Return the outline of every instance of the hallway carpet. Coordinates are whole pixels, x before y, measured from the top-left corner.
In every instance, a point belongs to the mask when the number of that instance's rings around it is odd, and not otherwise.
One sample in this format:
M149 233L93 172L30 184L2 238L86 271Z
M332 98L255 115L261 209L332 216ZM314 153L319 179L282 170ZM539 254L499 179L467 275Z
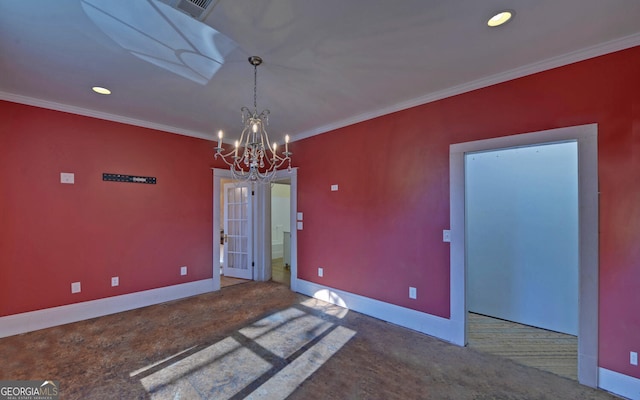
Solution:
M285 264L283 258L272 259L272 281L284 284L285 286L290 287L291 279L291 271L289 266Z
M240 399L244 398L267 399L409 399L615 399L605 392L580 386L577 382L472 349L454 346L428 336L290 292L285 286L271 282L250 282L199 296L34 332L0 339L0 380L25 380L36 379L60 381L60 399Z
M239 284L247 283L251 281L252 280L238 278L230 277L224 276L226 275L221 275L220 278L220 287L222 288Z
M468 346L478 350L511 359L521 364L533 367L575 380L577 380L578 364L578 340L577 336L556 332L473 313L468 313Z

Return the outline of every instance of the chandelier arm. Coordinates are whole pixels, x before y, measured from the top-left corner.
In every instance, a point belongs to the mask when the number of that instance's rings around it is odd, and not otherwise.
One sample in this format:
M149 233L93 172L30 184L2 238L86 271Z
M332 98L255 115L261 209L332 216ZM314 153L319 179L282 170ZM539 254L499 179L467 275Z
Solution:
M291 159L287 157L288 158L280 158L276 164L275 168L276 170L278 169L287 162L287 161Z
M222 150L224 149L216 148L216 152L214 155L214 159L216 159L221 158L228 166L232 166L233 164L234 163L230 163L227 159L229 157L231 157L235 150L233 150L225 154L222 153Z
M262 180L268 181L270 182L273 178L275 175L276 170L271 170L260 173L262 172L257 172L257 176Z

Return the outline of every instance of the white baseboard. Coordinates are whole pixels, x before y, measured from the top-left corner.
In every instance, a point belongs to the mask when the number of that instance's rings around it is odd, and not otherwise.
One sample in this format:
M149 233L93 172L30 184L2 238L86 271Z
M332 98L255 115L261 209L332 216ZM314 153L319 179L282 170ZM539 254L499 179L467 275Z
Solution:
M449 319L435 316L414 310L373 299L355 294L335 289L297 278L295 288L299 293L349 309L398 325L459 345L464 345L464 343L458 343L457 325Z
M122 295L29 312L0 317L0 338L51 327L93 318L116 313L165 302L213 291L214 287L213 279L206 279L197 281Z
M602 389L623 397L634 400L640 400L640 379L602 368L599 368L598 375L598 386Z
M460 345L458 332L459 328L454 321L424 313L414 310L332 288L297 278L291 285L299 293L368 315L392 323ZM634 400L640 400L640 379L629 376L602 368L598 368L598 387L614 394Z

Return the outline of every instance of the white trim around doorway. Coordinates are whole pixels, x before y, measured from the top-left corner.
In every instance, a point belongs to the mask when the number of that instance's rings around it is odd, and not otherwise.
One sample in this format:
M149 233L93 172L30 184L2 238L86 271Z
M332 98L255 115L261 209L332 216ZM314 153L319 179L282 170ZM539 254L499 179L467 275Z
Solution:
M291 261L290 270L291 276L290 285L290 289L296 293L298 285L297 270L297 232L298 222L297 195L297 168L292 168L291 171L285 170L281 170L277 172L273 180L274 182L283 181L289 181L290 187L290 225L289 229L291 236L290 246L291 256ZM269 235L268 242L271 243L271 231L269 228Z
M216 291L220 289L220 248L219 244L221 239L220 233L221 219L220 205L219 203L222 190L221 179L233 179L233 176L230 170L228 170L213 168L213 195L212 200L213 222L213 241L212 245L213 251L213 263L212 267L213 275L213 290Z
M266 264L270 262L271 242L270 211L270 192L268 185L256 190L257 203L255 209L253 220L256 232L252 235L254 243L254 257L256 264L253 276L255 280L268 280L270 276L270 266ZM216 168L212 168L213 174L213 197L212 201L213 219L213 264L212 268L213 274L213 291L220 290L220 246L215 244L220 243L220 226L221 220L220 209L221 179L233 180L234 178L230 170ZM276 172L273 182L290 180L291 189L290 196L291 220L290 224L291 240L291 290L296 292L297 280L297 167L290 170L281 170Z
M466 318L467 314L466 299L465 212L465 190L464 157L466 153L576 140L578 148L578 196L579 218L579 300L578 353L578 379L581 384L598 388L598 184L597 161L597 124L584 125L502 137L450 145L450 213L451 245L450 249L451 281L451 324L457 327L454 343L466 343Z

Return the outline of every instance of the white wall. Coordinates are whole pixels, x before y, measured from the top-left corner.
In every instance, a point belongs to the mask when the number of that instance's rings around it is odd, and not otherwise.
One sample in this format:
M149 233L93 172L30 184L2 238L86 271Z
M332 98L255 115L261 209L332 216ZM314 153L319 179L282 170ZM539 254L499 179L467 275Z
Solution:
M561 332L577 335L578 329L578 219L577 146L576 141L546 145L467 154L465 158L465 170L468 294L467 306L470 311Z
M277 183L272 185L271 192L271 218L272 240L272 258L283 258L283 231L290 231L290 186L287 184L279 184Z

